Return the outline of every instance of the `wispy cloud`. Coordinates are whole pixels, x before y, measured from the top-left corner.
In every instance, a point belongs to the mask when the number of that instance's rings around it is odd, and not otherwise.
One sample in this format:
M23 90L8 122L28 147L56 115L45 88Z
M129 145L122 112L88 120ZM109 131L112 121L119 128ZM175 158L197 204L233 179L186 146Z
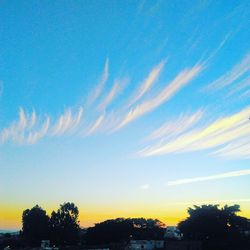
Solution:
M32 124L34 123L32 116L28 115L26 115L24 110L22 109L24 108L20 108L19 111L19 120L12 123L9 127L5 128L2 130L0 136L2 144L3 143L9 140L11 140L15 142L19 142L22 141L23 135L25 131L28 127L31 128L32 128Z
M231 38L232 34L232 32L229 32L229 34L228 32L219 44L210 54L204 62L204 65L208 65L215 57L225 45L227 41Z
M146 138L150 144L138 153L143 157L163 154L187 152L210 149L212 154L220 156L250 158L250 146L246 139L250 141L250 128L249 124L250 106L239 112L229 116L215 120L212 114L213 122L208 123L200 122L204 116L202 107L197 111L190 114L186 113L182 113L177 119L168 121L151 133ZM125 99L123 106L117 108L115 100L120 94L127 94L123 90L128 79L116 80L109 91L103 91L109 76L109 61L107 58L104 68L102 77L98 85L94 90L91 96L91 102L95 103L95 107L85 111L96 112L88 117L87 124L91 125L86 130L85 135L92 135L98 130L103 132L111 133L120 129L136 119L154 110L171 99L183 88L202 72L205 66L204 60L193 67L182 70L173 79L164 86L162 90L155 95L151 95L150 91L159 77L164 68L166 60L162 61L152 69L139 86L132 99ZM56 118L53 116L37 116L35 111L30 114L26 113L21 107L19 114L19 119L0 131L0 142L12 141L20 144L21 143L33 144L45 136L60 136L66 133L70 133L75 132L82 135L82 124L83 108L80 106L78 110L70 108ZM250 95L248 88L249 84L249 76L247 73L250 69L250 54L247 54L239 64L234 67L227 73L212 83L209 87L216 88L221 88L230 84L234 81L239 79L237 90L243 91L242 95L246 96Z
M60 115L57 121L52 130L52 134L55 135L60 135L73 130L78 126L81 120L83 112L83 108L81 106L78 111L74 114L71 109L67 109L64 114Z
M105 117L105 114L101 114L103 115L100 115L94 123L88 128L86 133L84 134L86 135L90 135L92 134L99 128Z
M250 110L250 106L241 111L230 116L219 119L204 127L196 129L196 128L177 137L166 143L146 148L139 152L139 156L149 156L165 154L170 153L175 153L195 151L209 149L217 150L218 146L224 146L233 142L236 142L245 137L250 135L249 116Z
M106 82L107 82L109 75L109 59L107 58L105 62L103 73L100 80L98 84L92 93L89 98L88 104L91 105L100 95L104 87Z
M40 126L38 123L36 112L34 111L30 114L25 112L23 108L19 108L19 117L18 121L14 121L11 125L3 129L0 133L0 142L3 143L8 142L6 141L11 141L18 144L33 144L46 135L48 131L50 123L50 121L49 117L45 118L43 124Z
M247 175L250 175L250 169L245 169L247 170L243 170L228 172L225 173L214 175L202 177L189 178L181 179L173 181L170 181L166 184L169 186L174 186L178 185L189 184L198 182L211 181L219 179L222 179L236 177Z
M102 111L106 109L107 107L115 98L122 90L126 83L127 83L128 79L125 79L121 80L116 80L111 90L110 91L101 103L99 104L98 109L100 111Z
M176 78L166 87L161 92L161 93L154 97L146 101L145 101L138 105L134 108L129 111L122 120L120 124L115 129L115 130L119 129L123 127L132 121L145 114L153 110L159 106L167 101L183 87L187 84L200 73L202 69L202 65L197 65L190 69L183 70L182 72L178 74Z
M19 115L18 120L13 122L8 126L4 128L0 131L0 143L2 144L6 142L13 142L17 144L33 144L37 142L42 138L46 136L56 136L61 135L65 133L73 131L77 128L80 123L83 112L83 108L80 107L77 112L73 113L69 108L64 114L60 115L52 127L51 122L52 118L48 115L38 116L34 109L32 113L24 112L26 111L22 108L19 109Z
M148 190L150 187L150 185L149 184L145 184L143 185L142 186L141 184L140 189L144 190Z
M161 138L170 138L179 135L187 130L193 126L202 118L203 114L203 110L198 110L198 111L192 114L184 114L180 115L178 119L173 121L168 122L164 124L159 128L152 132L152 134L146 139L151 140Z
M36 131L30 132L28 134L26 139L26 143L29 144L33 144L35 143L42 138L47 135L49 129L50 123L50 119L51 118L47 117L43 124L41 128Z
M250 53L248 53L242 60L241 62L236 65L228 72L220 77L216 80L210 84L204 89L208 90L218 90L231 84L235 81L237 80L245 74L249 72L250 70Z
M240 139L241 140L234 141L213 152L213 155L217 155L228 158L237 158L246 159L250 159L250 135L247 136Z
M239 96L240 93L240 97L247 97L248 95L249 90L250 86L250 75L246 77L235 86L232 87L234 88L231 88L227 95L227 97L231 97L232 95L237 94ZM241 93L242 92L244 93Z
M246 91L240 95L242 96L240 97L245 98L243 97L247 98L250 97L250 90L248 90Z
M146 92L149 91L158 78L166 62L166 60L162 60L158 65L153 68L145 80L144 80L139 88L139 89L135 95L129 103L128 106L129 107L135 103L142 97L143 97Z

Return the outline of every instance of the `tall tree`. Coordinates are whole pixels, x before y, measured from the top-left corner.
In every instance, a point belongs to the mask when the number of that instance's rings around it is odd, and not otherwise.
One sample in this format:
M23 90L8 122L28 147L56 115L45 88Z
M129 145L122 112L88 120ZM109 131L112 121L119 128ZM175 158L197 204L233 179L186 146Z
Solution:
M207 246L212 245L206 249L213 249L213 244L220 246L220 249L224 249L223 246L227 249L241 249L239 244L241 244L244 240L244 232L249 230L250 224L249 219L236 215L240 210L239 205L229 206L225 205L222 209L217 205L204 205L200 206L194 206L194 208L189 208L188 213L189 215L187 219L179 223L178 227L183 234L185 239L190 239L201 240L206 243ZM237 248L233 248L235 243L237 244Z
M79 238L79 236L80 228L78 219L79 213L78 208L74 205L76 204L68 202L61 205L57 212L53 211L51 215L50 223L50 227L52 240L55 243L63 245L69 245L76 244Z
M37 205L36 206L30 209L25 209L27 210L23 211L22 218L22 234L24 238L28 243L28 244L35 245L39 245L42 239L48 239L49 235L49 218L46 214L46 213L47 212Z

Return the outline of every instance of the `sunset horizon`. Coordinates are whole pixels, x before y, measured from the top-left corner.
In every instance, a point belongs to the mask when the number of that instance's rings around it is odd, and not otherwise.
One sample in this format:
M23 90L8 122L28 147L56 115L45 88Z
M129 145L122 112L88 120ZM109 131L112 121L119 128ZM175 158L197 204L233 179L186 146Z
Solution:
M82 208L78 205L79 211L79 220L81 228L86 228L94 226L97 223L118 218L139 218L154 219L158 219L166 225L164 226L177 226L179 222L180 222L188 217L187 211L188 207L193 207L194 205L209 204L216 204L216 201L209 201L206 203L198 203L191 205L184 204L180 205L177 205L177 208L167 209L157 213L157 207L153 209L148 212L142 212L143 208L137 208L132 212L121 210L115 211L109 208L105 208L105 213L102 212L101 209L96 209L97 211L92 212L92 208ZM40 204L30 204L16 210L18 211L13 211L13 206L9 206L10 214L6 213L5 217L6 223L3 220L3 228L0 228L0 230L13 232L22 230L22 213L25 209L33 207ZM249 208L246 206L241 206L241 210L238 214L245 217L250 218L249 211L245 208ZM60 205L64 203L63 202L54 208L48 208L42 205L41 207L47 211L47 215L50 216L51 212L58 209ZM233 205L237 203L230 201L224 201L221 205ZM88 212L85 214L81 213L84 211ZM250 201L240 201L244 203Z
M249 25L250 1L212 1L208 0L186 1L88 1L0 1L1 40L0 53L0 220L0 230L18 231L23 229L22 220L23 211L38 205L47 212L48 216L66 202L73 202L79 210L79 219L81 228L88 228L106 220L120 218L147 218L158 219L166 225L176 226L189 216L188 208L202 205L241 206L237 215L250 219L250 33Z

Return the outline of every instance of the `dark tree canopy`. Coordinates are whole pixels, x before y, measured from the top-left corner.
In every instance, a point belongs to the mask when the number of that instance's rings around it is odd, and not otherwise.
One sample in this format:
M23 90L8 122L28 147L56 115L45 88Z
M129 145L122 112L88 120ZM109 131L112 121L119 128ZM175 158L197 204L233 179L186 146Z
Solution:
M23 212L22 219L23 226L21 234L21 245L36 246L40 245L41 240L50 239L52 244L61 245L77 245L80 241L80 234L86 244L93 245L116 243L125 243L130 239L143 239L147 240L162 239L164 235L164 224L160 221L156 219L134 218L120 218L109 220L99 223L83 232L80 228L78 219L79 213L78 209L74 203L67 202L61 205L57 211L53 211L50 218L46 213L47 212L37 205L31 209L27 209ZM178 227L183 235L185 240L197 240L202 241L204 250L246 250L250 244L250 223L249 219L236 215L240 210L239 205L219 207L218 205L202 205L187 209L189 215L187 219L179 223ZM10 238L6 237L7 241Z
M78 218L79 212L77 207L76 207L74 203L68 203L70 202L62 204L56 213L54 210L51 215L50 222L50 227L52 240L54 243L61 244L74 244L78 241L80 228Z
M189 217L185 220L179 223L178 227L183 234L185 239L200 240L207 242L216 242L217 245L222 244L226 244L229 240L233 242L237 242L239 248L239 242L243 242L244 232L250 229L249 220L236 214L240 211L240 205L229 206L225 206L221 208L217 205L203 205L201 206L194 206L194 208L189 208L188 211ZM230 247L233 247L233 243L229 243Z
M87 243L95 245L100 244L109 244L107 243L126 241L130 239L131 237L135 239L162 239L164 232L163 228L164 224L158 220L139 218L131 218L127 219L121 218L116 218L118 219L103 221L105 222L98 223L93 227L88 229L86 235L86 239Z
M34 245L39 245L42 239L47 239L49 236L49 218L46 214L46 213L47 212L37 205L31 209L27 209L23 212L22 217L22 223L23 225L22 230L22 234L24 238L29 244Z

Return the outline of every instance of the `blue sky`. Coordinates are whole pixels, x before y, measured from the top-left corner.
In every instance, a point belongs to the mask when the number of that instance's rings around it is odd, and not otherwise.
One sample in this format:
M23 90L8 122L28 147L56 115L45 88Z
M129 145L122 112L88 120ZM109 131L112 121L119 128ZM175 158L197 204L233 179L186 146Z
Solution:
M0 196L4 205L1 211L0 228L19 228L21 211L38 203L48 210L55 209L63 201L74 201L80 208L82 225L89 225L107 218L119 216L155 216L170 224L174 224L184 217L187 206L200 203L239 203L245 215L250 215L249 173L250 135L250 32L249 27L250 5L248 1L158 1L0 1L0 18L0 169Z

